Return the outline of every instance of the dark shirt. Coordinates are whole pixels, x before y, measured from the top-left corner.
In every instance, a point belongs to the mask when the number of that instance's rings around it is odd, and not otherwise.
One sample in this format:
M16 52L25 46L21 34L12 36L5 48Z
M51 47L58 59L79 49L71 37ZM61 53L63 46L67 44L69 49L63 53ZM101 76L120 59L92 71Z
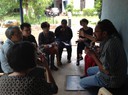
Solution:
M93 35L93 30L90 26L87 30L84 30L84 28L79 29L82 30L85 34L92 35ZM88 44L90 44L91 40L87 39L86 40L85 42Z
M73 36L71 28L67 26L64 30L62 27L63 26L58 26L55 30L55 36L57 40L66 42L70 42L70 40L71 40Z
M57 88L56 84L48 83L47 82L43 77L43 76L38 74L37 76L36 71L40 71L42 70L40 69L41 70L37 70L37 67L36 70L35 70L31 73L27 75L23 76L12 76L4 75L0 77L0 95L51 95L55 93L57 93L58 90L58 86Z
M36 44L37 47L37 43L35 37L32 35L31 35L27 37L23 36L23 41L28 41Z
M50 44L55 41L55 37L53 32L51 31L50 30L46 36L42 31L39 35L38 40L39 46L46 44Z

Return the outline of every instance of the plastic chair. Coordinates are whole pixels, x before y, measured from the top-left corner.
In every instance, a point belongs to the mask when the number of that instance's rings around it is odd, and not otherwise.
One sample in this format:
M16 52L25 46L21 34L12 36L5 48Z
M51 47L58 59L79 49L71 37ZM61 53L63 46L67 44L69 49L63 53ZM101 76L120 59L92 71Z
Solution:
M101 87L98 92L98 95L114 95L106 89L107 88Z

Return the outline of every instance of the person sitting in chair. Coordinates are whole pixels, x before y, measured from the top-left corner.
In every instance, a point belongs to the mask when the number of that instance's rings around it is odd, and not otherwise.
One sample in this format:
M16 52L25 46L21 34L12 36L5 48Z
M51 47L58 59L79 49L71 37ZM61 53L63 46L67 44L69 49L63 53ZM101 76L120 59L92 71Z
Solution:
M10 67L12 68L14 72L9 74L4 74L4 75L0 77L0 95L50 95L55 94L58 92L58 88L52 75L46 62L43 63L43 68L39 67L37 67L37 63L36 50L33 44L29 42L25 41L19 43L18 43L17 43L11 47L8 51L7 55L7 59Z
M67 50L68 55L67 56L68 63L71 63L71 57L72 51L71 40L73 36L72 31L72 29L71 28L67 26L67 21L68 20L64 19L61 21L61 25L56 28L55 30L55 34L56 40L58 43L59 57L59 63L62 64L61 61L62 54L63 50L63 48L66 48Z
M45 53L48 60L48 62L50 66L51 70L53 70L57 71L58 69L54 64L54 60L56 52L57 54L57 49L55 39L54 33L51 31L49 31L50 25L48 22L43 22L42 24L41 22L41 27L43 30L44 31L40 33L38 39L39 46L43 53L44 52Z

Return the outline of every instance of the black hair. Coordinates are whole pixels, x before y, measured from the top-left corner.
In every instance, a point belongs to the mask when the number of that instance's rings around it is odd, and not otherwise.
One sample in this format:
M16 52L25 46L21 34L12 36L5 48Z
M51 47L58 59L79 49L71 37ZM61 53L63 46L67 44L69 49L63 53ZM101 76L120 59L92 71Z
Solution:
M44 28L49 28L50 26L51 25L47 22L42 22L41 25L42 30Z
M36 56L35 52L36 52L34 45L32 43L25 41L17 43L15 45L10 48L7 54L7 59L10 66L13 70L18 72L22 71L27 70L36 66Z
M107 19L105 19L103 20L98 22L97 25L100 27L101 31L106 32L108 32L106 33L110 36L114 34L116 36L120 38L120 40L122 40L120 35L119 34L117 30L111 21Z
M32 26L30 24L26 22L27 23L22 23L20 26L21 30L25 29L23 28L26 27L28 28Z
M66 19L62 19L61 24L67 24L67 20Z
M80 20L80 26L82 23L83 22L88 24L90 22L88 20L84 18L85 19Z
M106 19L105 19L101 21L99 21L97 25L100 27L101 31L105 32L103 31L105 31L110 35L115 34L113 33L118 33L118 32L113 24L110 20Z

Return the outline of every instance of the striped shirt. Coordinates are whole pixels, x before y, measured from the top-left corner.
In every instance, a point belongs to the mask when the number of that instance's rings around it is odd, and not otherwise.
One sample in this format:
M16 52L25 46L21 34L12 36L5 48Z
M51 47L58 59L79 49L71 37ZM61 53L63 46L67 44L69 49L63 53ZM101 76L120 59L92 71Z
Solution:
M119 38L115 36L112 36L101 44L101 50L100 61L101 61L103 66L105 70L109 71L109 75L104 74L106 73L101 72L97 74L97 78L98 76L103 82L104 83L106 84L106 87L115 88L117 88L121 86L124 82L126 78L127 72L127 60L126 56L125 51L121 42Z

